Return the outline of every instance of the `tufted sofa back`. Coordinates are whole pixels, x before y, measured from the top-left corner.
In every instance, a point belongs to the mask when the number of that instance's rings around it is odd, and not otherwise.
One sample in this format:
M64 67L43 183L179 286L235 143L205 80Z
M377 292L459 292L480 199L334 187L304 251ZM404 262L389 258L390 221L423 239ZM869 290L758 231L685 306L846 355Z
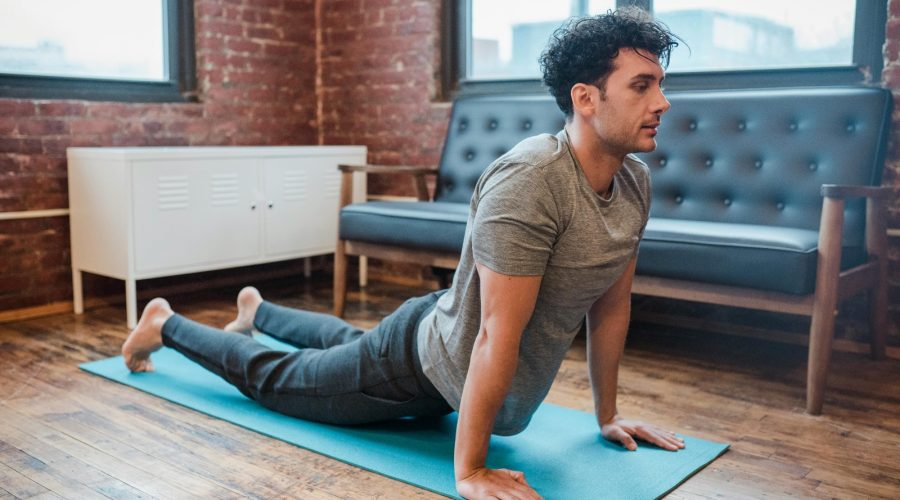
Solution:
M818 229L822 205L821 184L880 184L891 106L891 94L883 89L856 87L840 88L685 92L668 95L672 108L663 118L657 139L657 151L639 156L651 167L653 187L652 217ZM847 241L859 242L864 230L864 201L850 203L846 215Z
M652 217L795 227L816 230L819 224L822 202L820 191L821 184L880 184L891 106L891 94L883 89L860 87L679 92L666 94L673 106L663 118L654 152L640 155L652 170L653 192ZM564 117L550 96L482 96L456 99L440 164L435 201L468 203L479 176L490 163L523 139L539 133L556 133L564 126ZM847 241L858 242L862 237L864 222L863 201L849 203L846 215Z
M556 133L564 127L564 116L550 96L482 96L460 98L455 101L440 164L434 200L468 204L481 173L497 158L501 156L523 139L542 133Z

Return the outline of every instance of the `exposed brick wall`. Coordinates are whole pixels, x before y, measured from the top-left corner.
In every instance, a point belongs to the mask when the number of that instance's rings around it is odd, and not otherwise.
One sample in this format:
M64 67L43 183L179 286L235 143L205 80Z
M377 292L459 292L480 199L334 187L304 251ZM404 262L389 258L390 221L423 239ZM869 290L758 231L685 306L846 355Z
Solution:
M449 116L449 104L436 101L440 72L440 0L329 0L321 15L322 44L321 67L322 122L320 132L327 144L366 144L369 149L369 161L376 164L434 166L438 163ZM370 193L413 195L412 184L408 179L391 176L373 176L369 183Z
M0 212L68 208L65 151L70 146L263 145L316 144L315 50L314 0L195 0L197 68L199 103L147 104L50 100L0 99ZM0 310L26 307L71 299L68 222L65 217L0 222Z
M886 40L884 48L885 66L882 75L882 84L893 91L894 103L892 138L891 147L885 169L883 185L893 187L895 194L889 206L890 215L888 224L890 228L900 229L900 0L889 0L888 22L886 32ZM889 278L891 285L889 302L891 311L891 339L896 345L900 335L900 236L890 237L889 246L890 265Z

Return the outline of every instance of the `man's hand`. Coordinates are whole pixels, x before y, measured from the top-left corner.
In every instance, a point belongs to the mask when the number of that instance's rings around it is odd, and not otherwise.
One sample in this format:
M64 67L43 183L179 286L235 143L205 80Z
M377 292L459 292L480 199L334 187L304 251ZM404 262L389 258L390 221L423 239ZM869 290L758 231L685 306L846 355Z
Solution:
M638 449L634 437L670 451L676 451L685 447L684 440L676 436L674 432L640 421L623 419L617 415L607 423L601 424L601 431L604 438L609 441L619 443L632 452Z
M457 481L456 485L458 493L466 499L489 499L494 498L504 500L508 499L525 500L537 499L541 498L533 488L527 483L523 472L504 469L497 469L479 468L466 477Z

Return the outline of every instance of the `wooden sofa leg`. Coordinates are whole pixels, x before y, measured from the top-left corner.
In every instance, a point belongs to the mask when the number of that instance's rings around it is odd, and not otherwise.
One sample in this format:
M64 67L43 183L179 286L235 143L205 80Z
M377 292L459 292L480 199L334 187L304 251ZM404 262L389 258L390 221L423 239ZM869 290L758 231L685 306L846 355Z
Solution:
M886 280L882 274L877 285L869 294L870 306L871 357L876 360L881 360L886 358L886 346L888 306L888 296Z
M810 340L808 358L807 381L807 401L806 408L808 413L815 415L821 414L832 348L836 310L836 299L829 302L825 300L819 301L817 294L815 307L813 313L810 331Z
M826 197L824 201L819 239L816 284L810 331L807 376L807 412L814 415L820 414L822 409L828 369L832 350L837 302L841 252L841 240L844 204L843 200Z
M870 319L871 353L872 358L877 360L884 359L886 355L886 342L888 323L888 286L886 277L888 273L887 257L888 249L885 208L883 200L879 198L869 198L867 202L867 228L866 239L867 253L878 259L878 267L877 280L869 294Z
M333 293L333 302L334 300L333 314L338 317L343 317L346 299L347 281L347 259L344 241L339 240L337 244L334 258Z

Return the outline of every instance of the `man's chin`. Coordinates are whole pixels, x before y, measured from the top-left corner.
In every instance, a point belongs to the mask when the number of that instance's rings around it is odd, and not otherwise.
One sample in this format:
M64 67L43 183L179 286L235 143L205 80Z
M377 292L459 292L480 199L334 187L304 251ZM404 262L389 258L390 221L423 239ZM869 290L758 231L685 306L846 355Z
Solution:
M657 144L655 140L644 143L637 144L635 147L634 153L646 153L653 152L657 148Z

